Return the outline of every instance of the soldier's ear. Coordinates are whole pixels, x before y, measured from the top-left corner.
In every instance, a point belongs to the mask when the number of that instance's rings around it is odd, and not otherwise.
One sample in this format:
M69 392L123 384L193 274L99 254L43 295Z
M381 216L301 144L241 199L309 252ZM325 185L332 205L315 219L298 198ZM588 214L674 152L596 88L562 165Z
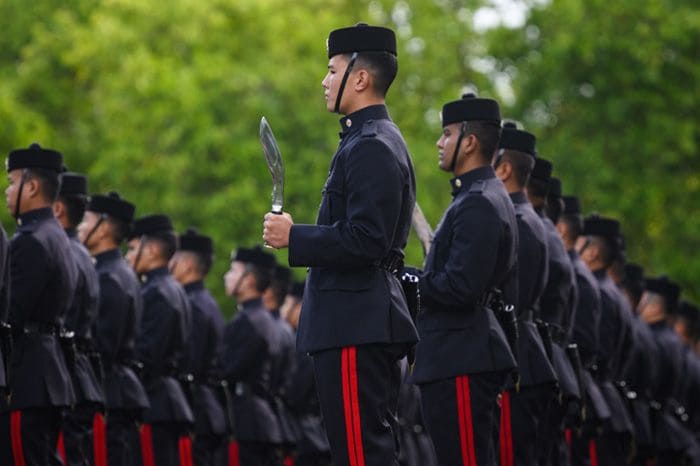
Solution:
M354 88L356 92L363 92L371 87L371 76L369 72L365 69L358 69L356 73L355 82Z

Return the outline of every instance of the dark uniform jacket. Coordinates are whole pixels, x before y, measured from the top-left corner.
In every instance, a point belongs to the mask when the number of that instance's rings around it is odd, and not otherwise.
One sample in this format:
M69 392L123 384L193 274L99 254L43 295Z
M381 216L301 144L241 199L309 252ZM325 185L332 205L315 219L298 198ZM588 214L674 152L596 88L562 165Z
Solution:
M102 405L105 401L101 382L96 374L90 359L90 354L93 350L92 329L97 316L99 304L99 280L91 257L88 252L78 239L76 231L72 229L66 231L69 238L78 273L76 286L73 301L66 315L64 326L67 331L72 332L75 350L72 356L74 360L70 362L71 356L66 356L77 400L77 403L93 403Z
M95 255L95 266L98 274L100 291L99 310L94 332L96 347L100 354L105 373L104 387L107 410L129 410L140 411L150 406L144 388L132 368L136 359L135 350L135 338L142 314L142 301L140 293L141 285L132 269L123 258L117 248Z
M503 290L505 303L517 303L517 269L518 229L513 205L503 185L489 165L468 172L452 180L453 199L435 232L435 237L419 282L422 310L418 317L418 326L421 339L416 348L416 363L411 379L412 383L423 383L473 373L511 370L516 364L503 331L492 310L480 303L485 293L494 287Z
M275 311L271 313L276 328L279 351L273 360L271 376L271 389L273 396L273 408L277 416L283 443L289 445L297 443L299 435L299 429L297 421L290 411L286 398L286 393L290 388L293 375L296 371L297 360L295 346L295 334L290 324L285 320L281 318L279 311Z
M199 435L223 435L226 430L224 409L218 399L216 385L218 381L218 367L223 331L223 320L217 303L201 281L197 281L183 286L191 304L192 318L188 372L194 376L194 383L192 399L195 422L195 433Z
M10 384L12 396L9 406L10 410L41 407L59 407L71 405L75 402L75 396L57 334L72 299L77 280L77 271L68 238L53 214L52 209L47 207L30 211L21 215L18 221L19 225L10 243L11 282L9 323L13 326L14 348L11 359L12 378ZM8 408L3 399L0 403L0 409Z
M166 267L160 267L144 274L141 292L143 303L143 312L136 342L136 352L144 367L143 380L151 407L145 412L144 421L150 422L192 423L195 419L177 377L183 369L180 365L186 352L187 340L189 333L188 324L191 320L190 306L185 292L169 273Z
M222 372L229 384L233 401L233 412L236 438L240 441L270 443L278 444L282 441L278 421L272 407L272 396L270 383L273 360L279 352L279 344L275 339L277 332L271 313L263 306L261 298L257 298L241 303L234 319L224 329L224 346L222 358Z
M571 324L575 320L576 298L576 284L572 265L561 238L551 220L546 216L542 210L538 210L547 236L549 259L549 273L545 289L540 299L540 318L548 324L553 343L552 348L552 361L562 393L566 398L580 398L580 388L573 368L567 355L565 349L571 334Z
M518 300L516 306L519 336L518 345L518 369L521 386L531 386L555 382L557 377L549 360L541 337L533 321L533 317L541 295L547 282L548 272L548 254L546 233L540 219L537 215L523 192L509 194L514 205L517 221L519 242L518 253Z
M623 306L617 287L608 275L604 268L593 273L598 281L601 297L601 315L599 331L599 347L596 376L597 381L610 409L612 428L614 432L625 432L632 433L634 429L626 404L612 382L622 379L622 354L629 354L630 331L630 317L624 314L628 311Z
M9 313L10 297L10 263L9 242L4 228L0 225L0 326L7 323ZM0 388L5 387L7 382L6 377L6 367L5 363L6 359L10 357L9 352L9 343L10 339L9 332L9 328L4 327L0 329Z
M340 120L342 131L340 144L332 160L318 215L317 225L293 225L289 241L289 265L294 266L310 266L298 332L298 351L311 352L325 349L373 343L414 343L418 337L409 313L399 280L391 273L379 266L380 261L391 256L402 258L410 228L410 223L415 201L415 182L412 163L401 133L389 117L385 105L368 106Z

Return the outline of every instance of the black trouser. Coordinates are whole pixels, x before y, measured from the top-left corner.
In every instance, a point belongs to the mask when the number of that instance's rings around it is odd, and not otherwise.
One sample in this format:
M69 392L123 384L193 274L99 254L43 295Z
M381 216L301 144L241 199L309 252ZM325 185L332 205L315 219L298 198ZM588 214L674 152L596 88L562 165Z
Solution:
M214 435L196 434L193 443L193 460L195 466L214 466L215 462L215 454L220 446L224 441L224 437L219 435Z
M326 453L302 453L297 456L294 461L294 466L331 466L331 459L330 454Z
M138 412L130 410L109 410L106 417L107 464L110 466L133 466L141 463L141 448L139 434L139 427L138 422L139 416Z
M240 466L282 466L282 461L278 449L275 444L259 442L248 442L240 441L238 444L238 449Z
M543 447L546 440L540 437L542 422L546 422L546 408L551 397L552 388L549 384L531 387L522 387L519 391L509 390L503 393L501 401L501 427L499 439L501 466L536 466L538 462L538 450Z
M8 412L0 414L0 464L4 465L51 466L62 464L57 457L56 447L61 420L59 408L33 408L19 411Z
M67 466L85 466L93 464L93 455L94 451L93 436L93 424L96 411L96 406L92 404L81 404L72 409L65 411L61 427L63 434L64 444Z
M323 351L313 354L314 370L317 390L333 460L334 466L398 466L398 429L396 417L400 379L399 361L407 351L405 345L392 345L372 344Z
M443 466L495 466L497 462L494 433L499 431L499 411L497 400L506 380L507 372L492 372L461 376L420 385L422 406L426 426L433 440L439 464Z

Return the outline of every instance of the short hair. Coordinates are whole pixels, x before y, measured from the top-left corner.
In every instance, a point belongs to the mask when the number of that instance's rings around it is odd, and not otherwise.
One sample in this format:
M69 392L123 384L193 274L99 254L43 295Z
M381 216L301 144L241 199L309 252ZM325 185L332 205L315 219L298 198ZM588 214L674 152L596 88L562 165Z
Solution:
M262 293L269 287L272 280L272 271L271 269L254 264L250 263L245 263L246 268L248 272L252 274L255 280L256 286L256 290L260 293Z
M568 230L568 234L572 240L576 240L583 232L583 220L581 215L575 214L564 214L559 217L559 221L565 224Z
M194 259L195 265L199 274L206 276L209 272L213 263L213 258L211 254L206 254L198 252L187 250L189 251L181 251L191 255Z
M508 162L512 167L516 182L521 187L525 187L530 177L530 175L534 167L535 161L533 157L525 152L509 149L503 149L499 151L496 166L497 166L502 162Z
M365 52L359 52L355 62L354 69L364 68L373 76L373 88L376 93L383 97L386 95L398 72L398 64L397 57L391 53L384 51L367 51ZM351 54L343 54L348 62L351 58Z
M598 248L602 262L605 268L609 268L618 257L619 248L614 239L600 236L591 236L590 239L589 245L594 245Z
M273 294L275 299L279 306L283 304L285 299L289 292L290 288L290 282L287 280L282 280L278 279L273 276L270 283L269 287Z
M500 124L494 121L478 120L471 120L462 123L465 127L465 136L470 134L474 135L479 142L482 159L491 163L491 162L496 151L500 140L501 130Z
M128 236L130 232L130 227L129 223L121 219L105 214L101 214L104 220L109 226L110 235L113 241L118 245L122 243Z
M33 179L39 182L42 194L47 201L54 202L57 198L59 193L61 180L58 172L49 169L32 167L26 169L27 179Z
M87 205L87 197L83 195L59 195L57 201L64 204L69 225L74 228L82 221Z
M146 235L145 242L151 242L157 245L160 252L161 257L166 260L170 260L177 250L178 244L178 240L177 235L173 232L160 232Z

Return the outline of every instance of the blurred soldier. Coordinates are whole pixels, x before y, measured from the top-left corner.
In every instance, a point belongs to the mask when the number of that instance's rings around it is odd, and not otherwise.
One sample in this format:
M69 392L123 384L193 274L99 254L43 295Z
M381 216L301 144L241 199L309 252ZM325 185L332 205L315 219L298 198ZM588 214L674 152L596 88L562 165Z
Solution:
M537 465L537 449L544 445L545 439L537 437L541 433L540 424L547 421L545 415L554 391L557 379L534 321L539 315L539 300L548 278L548 258L547 235L540 219L528 201L524 190L535 162L535 136L530 133L516 129L514 124L506 123L502 131L499 148L494 161L496 175L503 183L515 208L519 240L518 253L518 298L516 308L518 319L518 371L520 378L519 385L510 385L503 394L501 404L501 465Z
M573 196L562 196L563 208L556 226L572 264L577 285L577 311L574 317L572 331L572 342L576 345L580 363L579 367L583 400L582 423L579 433L570 428L566 434L568 453L573 465L588 465L590 460L589 455L591 445L595 446L595 440L599 427L611 420L609 407L590 371L595 369L599 340L599 331L601 315L601 298L597 280L580 257L575 248L576 242L583 232L583 223L579 199Z
M149 405L145 390L132 368L135 360L135 342L137 329L142 317L142 301L140 293L140 284L134 272L121 255L119 247L126 238L134 215L134 206L114 192L105 195L92 195L83 220L79 227L80 238L93 256L99 279L99 309L93 332L95 344L104 370L104 390L107 415L107 465L112 466L133 466L141 456L141 449L138 443L138 423L142 418L142 413Z
M258 247L253 249L239 248L233 256L230 269L224 277L226 293L237 300L238 310L233 320L226 325L224 332L222 362L223 375L228 382L233 400L233 414L235 425L235 434L239 447L239 459L231 458L246 466L276 466L282 464L278 448L281 438L279 424L270 402L272 398L270 383L273 364L279 353L279 347L277 327L270 312L263 306L262 295L269 285L276 259Z
M685 408L680 402L683 396L683 381L684 350L680 340L669 324L668 319L678 306L680 288L666 277L646 278L646 289L640 303L640 316L650 327L658 349L659 361L659 376L653 390L655 413L655 434L657 453L657 466L682 465L685 451L692 446L694 440L684 425Z
M621 269L619 287L627 302L629 311L635 316L632 320L635 341L634 350L627 362L623 376L624 384L619 387L629 407L635 429L635 449L632 463L643 466L654 457L655 446L651 415L651 404L653 393L653 389L657 381L659 366L658 353L652 333L648 326L637 314L638 306L645 287L644 272L641 266L631 263L625 263L618 267Z
M329 466L331 462L330 448L323 423L318 398L315 387L312 357L305 353L297 352L295 370L291 378L285 398L299 425L299 435L296 449L297 455L294 462L294 466ZM286 319L295 332L298 327L305 283L301 282L293 284L287 297L283 312Z
M493 432L498 430L497 399L516 363L509 342L496 317L502 309L517 302L517 268L518 232L513 204L490 164L498 145L501 130L499 105L494 100L477 98L471 93L459 100L448 103L442 109L443 132L437 143L440 169L454 175L451 181L453 199L438 227L419 282L422 310L417 319L421 339L416 349L416 361L411 381L419 385L426 425L433 440L439 464L460 465L495 465L496 461Z
M70 338L63 338L64 352L76 396L76 405L65 414L62 426L65 455L68 466L82 466L87 464L89 458L95 459L89 462L105 466L104 447L105 443L104 420L101 414L104 404L101 373L96 374L91 361L95 351L92 336L92 329L97 317L99 302L99 280L90 254L78 239L77 227L81 222L87 205L87 180L85 176L75 173L66 172L61 175L61 185L58 198L53 205L54 214L70 239L73 255L78 271L78 279L72 304L66 315L64 327ZM93 422L96 427L93 440Z
M279 346L279 352L273 363L272 371L271 386L273 398L273 407L278 419L282 439L281 450L285 453L285 457L290 457L298 439L299 429L296 421L289 411L285 401L288 388L293 374L296 370L295 339L294 331L286 320L281 318L280 311L284 303L291 284L291 269L277 264L273 271L270 285L263 294L263 304L272 314L278 334L277 339Z
M577 377L570 360L566 353L576 312L576 284L573 267L556 228L546 213L552 214L555 219L561 211L557 190L561 191L560 183L552 181L551 173L553 168L551 162L538 157L527 185L527 196L542 221L547 237L549 272L545 289L540 299L541 330L544 334L543 339L551 339L551 359L559 382L559 393L554 396L549 407L549 421L542 424L545 432L541 435L549 441L544 447L539 449L541 461L559 462L559 446L564 443L564 423L567 410L580 405L581 395ZM553 194L550 204L557 207L546 212L550 185L554 185Z
M223 318L217 303L204 285L204 280L208 274L213 261L213 242L210 237L203 235L193 229L189 229L179 237L179 248L171 260L170 267L172 275L184 288L190 303L192 317L189 338L190 349L186 372L193 375L191 401L195 419L194 462L195 466L211 466L213 462L213 454L223 441L225 434L225 415L217 394L220 376L219 358L221 349L224 324Z
M674 329L684 344L684 367L685 381L680 399L687 416L686 426L694 435L694 449L689 456L695 458L696 464L700 464L697 458L697 445L700 440L700 396L700 359L694 350L696 346L700 329L700 312L696 306L687 301L682 301L679 305L673 320Z
M4 227L0 224L0 397L4 397L6 393L9 371L9 362L11 347L11 328L7 322L9 313L10 295L9 297L10 285L9 242Z
M12 151L7 160L9 185L5 192L9 211L16 219L18 227L10 243L10 298L9 321L13 329L14 348L10 363L12 375L9 381L9 396L0 400L0 465L25 464L44 466L52 464L59 431L61 409L75 403L75 395L59 341L59 329L72 301L77 281L77 272L69 239L54 216L51 207L58 194L62 155L58 152L32 144L29 148Z
M403 267L403 250L407 241L415 198L415 182L411 160L401 133L389 117L385 103L385 96L397 72L396 39L392 30L359 24L331 32L328 41L328 73L322 82L328 110L345 115L340 121L342 130L340 144L331 164L316 225L293 225L290 215L265 215L264 239L275 248L289 247L288 259L291 266L311 266L297 338L298 351L312 353L317 387L335 466L362 464L387 466L397 461L397 435L395 414L400 383L400 360L418 339L397 274Z
M614 384L623 375L623 367L632 351L631 330L631 319L622 303L619 292L607 272L620 250L620 227L618 221L594 215L585 219L582 242L579 253L598 283L601 294L601 317L599 331L599 347L597 364L594 375L610 409L611 415L609 424L604 426L601 438L591 445L600 465L617 465L624 464L628 457L631 438L634 428L624 401Z
M168 272L168 263L176 251L177 238L169 218L164 215L148 215L135 220L131 232L126 259L142 280L141 294L143 301L143 311L136 342L136 353L143 366L143 379L150 405L143 415L145 423L141 430L144 466L187 466L191 458L191 444L188 431L194 421L193 414L178 379L185 369L191 320L191 311L188 298L182 288Z

